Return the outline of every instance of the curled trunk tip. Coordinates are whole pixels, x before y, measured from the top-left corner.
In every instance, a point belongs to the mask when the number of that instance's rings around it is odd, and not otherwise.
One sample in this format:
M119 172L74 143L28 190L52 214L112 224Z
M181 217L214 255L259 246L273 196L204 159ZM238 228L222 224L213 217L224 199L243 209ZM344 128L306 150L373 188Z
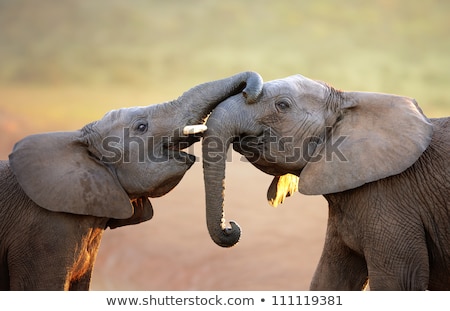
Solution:
M261 94L262 93L263 85L263 79L258 73L252 72L249 73L249 78L247 79L246 86L243 91L242 90L243 95L246 99L247 104L251 104L255 103Z
M238 243L240 239L241 234L241 230L239 226L236 222L232 221L230 221L230 228L224 228L220 230L219 234L216 234L212 235L214 242L218 245L222 247L231 247Z

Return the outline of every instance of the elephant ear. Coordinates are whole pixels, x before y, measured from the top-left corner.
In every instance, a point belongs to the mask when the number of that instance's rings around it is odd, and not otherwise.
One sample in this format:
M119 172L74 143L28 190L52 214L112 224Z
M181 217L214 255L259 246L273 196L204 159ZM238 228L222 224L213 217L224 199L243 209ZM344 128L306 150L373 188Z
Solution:
M81 131L65 132L46 133L28 136L17 143L9 157L11 167L20 185L29 198L38 205L50 211L121 219L130 218L133 214L133 207L127 194L121 186L115 174L102 163L91 156L86 146L81 139Z
M286 174L286 175L274 177L268 189L267 193L267 197L268 201L271 206L276 207L280 204L284 202L285 198L290 196L294 194L298 189L298 185L299 177L291 174Z
M325 194L339 192L354 188L370 182L400 173L412 165L421 155L429 145L433 131L431 122L425 117L414 99L387 94L356 92L346 92L342 94L345 102L341 105L342 114L340 119L326 136L324 143L318 147L321 151L303 169L300 175L299 192L306 194Z

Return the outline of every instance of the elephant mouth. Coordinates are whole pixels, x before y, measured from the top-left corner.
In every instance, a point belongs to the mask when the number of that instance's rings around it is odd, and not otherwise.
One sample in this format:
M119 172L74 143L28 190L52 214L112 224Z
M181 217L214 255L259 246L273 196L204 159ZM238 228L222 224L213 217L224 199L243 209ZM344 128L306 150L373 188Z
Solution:
M183 151L191 146L195 143L200 141L202 134L192 134L185 136L177 136L173 137L163 144L163 148L169 159L173 159L180 162L187 164L190 166L196 161L196 157L193 155Z
M168 193L169 192L178 185L182 178L184 174L183 172L182 174L174 176L170 178L164 180L164 182L156 187L155 186L155 190L152 191L147 193L147 196L151 198L157 198L162 196Z
M239 153L247 158L250 163L255 163L260 161L264 153L265 145L264 137L261 135L241 135L235 138L232 142L233 150Z
M294 169L290 167L289 168L290 158L284 158L281 162L279 157L277 157L277 151L284 149L280 146L278 136L270 131L265 131L256 135L242 135L234 139L232 143L233 145L233 150L239 153L245 157L249 163L269 175L278 176L290 173L291 174L299 174L301 170L296 167Z
M249 139L246 137L239 137L234 139L232 143L233 149L235 151L246 157L250 162L252 162L258 158L259 158L262 145L257 139L253 138Z

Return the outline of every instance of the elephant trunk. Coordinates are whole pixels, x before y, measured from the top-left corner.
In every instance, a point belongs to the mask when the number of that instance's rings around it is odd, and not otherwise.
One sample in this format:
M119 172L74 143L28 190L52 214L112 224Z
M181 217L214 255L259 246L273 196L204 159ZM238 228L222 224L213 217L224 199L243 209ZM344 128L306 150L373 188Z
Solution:
M245 113L246 107L250 107L243 102L242 97L234 96L219 105L211 114L206 124L208 128L203 137L202 147L204 176L206 200L206 218L208 231L213 241L220 246L225 247L230 247L234 245L239 241L241 233L240 227L234 222L230 222L231 227L227 229L223 210L224 194L225 166L227 154L230 145L233 141L243 130L242 121L246 120Z
M261 77L258 73L250 71L246 71L234 75L230 77L201 84L194 87L184 93L176 100L172 103L178 106L177 109L181 109L185 111L184 115L186 119L186 125L203 123L207 115L221 102L227 98L242 92L246 102L250 104L255 102L261 93L263 85L263 81Z

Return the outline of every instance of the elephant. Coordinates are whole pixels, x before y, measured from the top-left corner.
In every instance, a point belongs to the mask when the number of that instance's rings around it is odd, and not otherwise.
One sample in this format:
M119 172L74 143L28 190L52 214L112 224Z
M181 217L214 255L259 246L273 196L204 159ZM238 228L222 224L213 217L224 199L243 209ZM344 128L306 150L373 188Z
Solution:
M240 227L234 222L226 223L223 210L225 160L230 145L258 169L274 177L267 193L268 201L275 206L296 191L306 195L323 195L328 204L328 220L323 250L310 285L310 290L362 290L369 286L371 290L450 290L450 117L427 118L414 99L398 95L369 92L345 91L339 90L326 83L298 75L294 75L264 83L263 90L256 103L248 104L236 96L230 97L216 107L207 120L207 130L203 136L202 147L206 202L206 215L209 234L214 242L223 247L233 246L240 240Z
M158 197L167 193L179 183L185 173L196 161L195 156L182 151L200 140L201 134L189 126L202 123L213 108L227 97L238 94L251 103L261 91L263 83L258 73L245 71L226 78L197 85L184 93L178 99L155 105L119 109L108 112L102 118L75 131L42 133L28 136L16 143L8 160L0 160L0 290L89 290L94 264L104 230L140 223L152 219L153 209L148 197Z

